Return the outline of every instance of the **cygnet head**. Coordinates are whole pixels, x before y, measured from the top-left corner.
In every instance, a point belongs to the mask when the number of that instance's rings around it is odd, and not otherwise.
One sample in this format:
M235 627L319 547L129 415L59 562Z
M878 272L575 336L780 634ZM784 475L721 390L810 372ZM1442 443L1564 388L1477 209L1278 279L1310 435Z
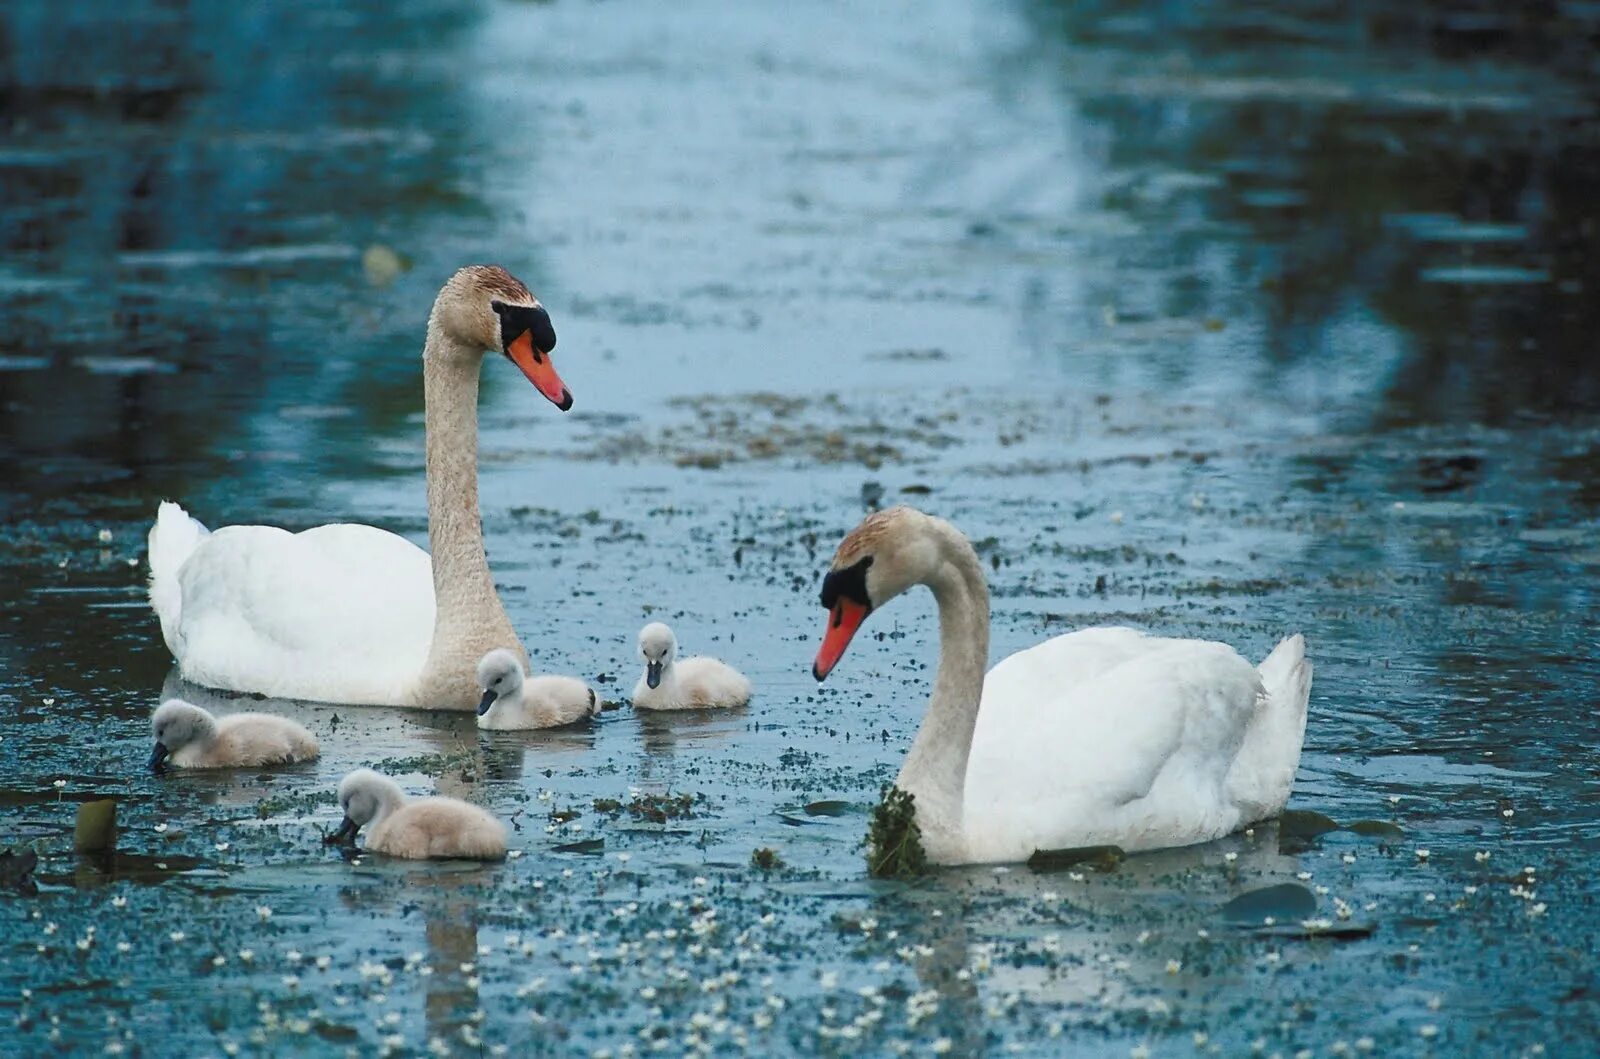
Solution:
M656 622L647 625L640 631L638 639L639 653L646 666L646 680L648 687L653 689L659 686L665 668L671 665L675 659L678 645L674 633L665 623Z
M394 781L372 770L363 768L347 774L339 785L337 796L344 816L338 830L326 837L325 841L331 845L352 842L362 826L371 823L404 801L403 793Z
M520 659L509 649L500 648L491 651L482 658L477 667L477 681L484 692L477 709L478 716L484 716L499 698L514 696L521 690L525 677Z
M153 713L151 722L155 743L149 761L151 773L159 774L165 771L165 760L171 754L196 741L209 739L215 730L215 718L206 710L180 699L173 699L164 703Z
M497 265L473 265L458 270L438 293L430 319L430 330L442 332L454 340L453 346L464 355L478 356L482 350L495 350L506 356L545 397L564 411L572 406L572 396L553 367L550 356L557 339L548 313L522 282Z

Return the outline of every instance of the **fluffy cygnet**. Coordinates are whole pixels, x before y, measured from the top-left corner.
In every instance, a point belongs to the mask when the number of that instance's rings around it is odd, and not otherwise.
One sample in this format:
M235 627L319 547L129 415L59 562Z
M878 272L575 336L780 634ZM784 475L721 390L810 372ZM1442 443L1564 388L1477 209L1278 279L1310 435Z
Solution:
M437 796L410 800L392 779L368 769L359 769L348 774L338 787L338 800L345 816L339 829L324 839L331 844L352 842L362 826L372 824L365 847L367 851L408 859L449 859L502 860L506 855L506 826L477 806L452 798Z
M632 702L636 709L671 710L744 706L751 698L751 686L747 678L726 663L707 657L677 658L678 644L674 633L666 624L657 622L645 626L639 634L638 645L640 655L645 664L645 672L634 689Z
M317 739L300 724L280 716L247 712L218 718L202 708L180 699L171 699L160 706L151 717L155 744L148 763L152 772L159 774L169 767L184 769L212 769L286 764L313 760L320 754Z
M582 680L563 676L527 676L515 654L506 649L496 649L485 655L477 666L477 678L483 694L477 710L478 728L499 730L547 728L571 724L588 719L600 712L599 698Z

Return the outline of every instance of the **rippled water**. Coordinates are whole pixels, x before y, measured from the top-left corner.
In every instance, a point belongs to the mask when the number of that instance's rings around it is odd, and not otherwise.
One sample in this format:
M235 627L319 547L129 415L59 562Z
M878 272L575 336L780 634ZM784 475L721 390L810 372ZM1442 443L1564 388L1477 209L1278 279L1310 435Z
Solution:
M40 850L38 897L0 896L0 1045L167 1054L445 1050L858 1052L1189 1053L1585 1054L1600 1030L1595 902L1600 425L1591 12L1559 4L1541 20L1426 4L1404 15L1364 7L981 2L778 10L422 0L290 8L23 0L0 10L0 307L0 565L0 845ZM418 349L429 299L458 263L503 262L551 307L576 408L561 417L497 361L485 366L482 504L495 575L537 664L588 676L614 698L632 688L637 626L665 616L686 646L737 662L759 687L748 711L659 719L616 710L585 730L481 735L459 716L273 702L323 739L323 761L275 773L150 778L147 713L177 686L143 595L142 537L159 498L178 497L207 523L367 521L425 540ZM918 596L884 611L824 688L808 677L822 615L814 593L831 548L879 492L954 519L991 565L996 657L1080 624L1111 621L1230 641L1258 659L1283 632L1304 630L1318 669L1293 810L1398 826L1306 835L1305 820L1094 872L958 869L909 885L866 879L859 839L919 720L935 650L931 602ZM337 777L359 763L388 768L412 790L466 795L512 820L517 858L488 869L346 860L320 846ZM1227 900L1273 883L1302 883L1347 940L1261 936L1228 921ZM75 803L116 796L124 830L114 863L68 853ZM638 792L694 795L692 814L662 823L594 807Z

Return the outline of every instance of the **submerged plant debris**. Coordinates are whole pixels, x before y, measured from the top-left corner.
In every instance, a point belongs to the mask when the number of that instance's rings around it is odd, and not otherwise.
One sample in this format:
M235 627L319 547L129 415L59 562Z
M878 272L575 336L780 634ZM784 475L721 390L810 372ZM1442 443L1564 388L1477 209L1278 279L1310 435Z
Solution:
M893 785L883 787L880 803L872 811L865 842L869 875L879 878L896 879L916 877L927 872L929 867L921 841L921 831L916 819L914 796Z
M127 2L0 5L7 140L0 147L0 306L0 837L0 1055L974 1055L1588 1056L1597 1037L1593 694L1600 609L1600 308L1588 231L1599 165L1590 5L1084 4L937 0L900 6L629 5L623 18L568 4L279 5L282 9ZM1317 677L1291 817L1192 848L1131 854L1110 872L993 864L876 878L863 860L862 833L915 819L874 810L921 723L939 646L933 604L919 592L875 613L826 684L813 681L820 571L866 508L904 499L950 519L979 543L992 596L990 662L1079 626L1107 623L1231 643L1255 663L1288 631L1305 632ZM484 734L471 715L215 695L179 680L148 604L145 539L156 502L176 498L207 524L365 522L428 543L418 357L431 295L454 267L487 259L533 283L563 340L554 356L575 403L559 414L499 355L481 367L479 502L495 583L536 667L624 695L639 673L634 637L645 620L669 619L688 649L735 663L758 688L748 710L671 715L616 710L572 729ZM323 846L339 777L361 765L489 809L511 829L505 863L413 863ZM149 712L166 697L291 716L319 737L323 760L294 768L149 777ZM116 854L72 851L78 804L117 799ZM1220 914L1235 897L1289 884L1315 898L1249 924ZM370 274L362 248L377 245L412 267ZM537 113L539 135L506 135L514 112Z

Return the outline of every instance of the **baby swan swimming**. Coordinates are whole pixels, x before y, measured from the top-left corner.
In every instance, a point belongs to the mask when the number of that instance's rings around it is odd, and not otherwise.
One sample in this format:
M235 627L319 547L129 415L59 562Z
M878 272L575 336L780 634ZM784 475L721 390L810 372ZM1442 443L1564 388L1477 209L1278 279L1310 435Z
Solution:
M317 739L300 724L280 716L247 712L218 718L202 708L180 699L171 699L160 706L151 717L155 744L148 763L152 773L161 774L169 766L182 769L213 769L287 764L314 760L320 755Z
M677 658L678 644L674 633L666 624L657 622L646 625L639 633L638 648L646 670L634 689L632 701L635 708L651 710L676 710L744 706L751 698L751 685L747 678L726 663L706 657Z
M504 730L558 727L582 721L598 714L600 707L597 695L582 681L571 677L546 675L527 677L517 656L507 649L496 649L485 655L477 666L477 680L484 692L477 708L477 724L480 729Z
M409 800L395 781L364 767L347 774L338 787L338 801L345 814L339 829L324 839L327 844L351 843L362 826L372 824L365 850L406 859L440 859L503 860L506 855L506 827L483 809L456 799L438 796Z

